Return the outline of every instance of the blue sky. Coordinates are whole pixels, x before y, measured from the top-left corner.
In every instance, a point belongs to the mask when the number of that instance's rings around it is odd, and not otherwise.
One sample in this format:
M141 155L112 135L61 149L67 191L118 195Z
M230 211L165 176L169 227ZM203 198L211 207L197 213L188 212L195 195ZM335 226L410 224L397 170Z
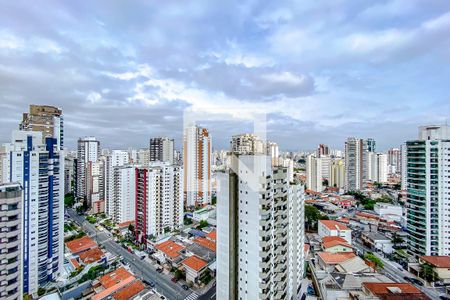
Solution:
M96 135L105 146L113 148L142 147L147 145L149 136L169 135L180 141L185 110L204 115L200 123L210 128L216 148L226 148L231 135L252 130L252 114L266 114L269 138L279 143L282 149L314 149L319 142L341 149L347 136L374 137L381 149L399 145L402 141L416 137L417 125L444 122L450 118L450 2L445 0L329 1L198 1L2 1L0 14L0 141L7 141L29 103L57 105L64 110L68 145L73 147L78 136Z

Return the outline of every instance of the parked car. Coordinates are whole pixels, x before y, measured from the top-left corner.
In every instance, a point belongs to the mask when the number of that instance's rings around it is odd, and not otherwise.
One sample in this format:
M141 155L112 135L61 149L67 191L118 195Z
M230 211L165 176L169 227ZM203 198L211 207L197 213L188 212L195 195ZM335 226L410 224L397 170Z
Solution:
M189 290L189 287L188 286L184 284L183 286L182 284L182 288L185 290Z
M162 268L158 268L155 270L159 273L162 273L163 269Z
M178 280L176 277L174 277L170 280L175 283L179 281Z

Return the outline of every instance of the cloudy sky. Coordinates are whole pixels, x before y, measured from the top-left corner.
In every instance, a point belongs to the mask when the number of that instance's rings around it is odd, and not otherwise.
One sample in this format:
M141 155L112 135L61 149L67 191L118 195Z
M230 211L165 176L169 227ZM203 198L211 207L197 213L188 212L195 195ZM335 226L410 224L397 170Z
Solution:
M68 1L1 1L0 15L0 142L6 142L30 103L55 105L64 109L67 145L73 148L79 136L96 135L104 146L112 148L144 147L151 136L165 135L175 137L179 142L182 134L183 116L195 114L199 124L209 127L217 148L227 147L230 135L252 130L254 120L263 117L267 122L268 137L279 143L282 149L312 149L319 143L327 143L333 147L342 148L346 136L375 137L381 150L415 137L418 124L443 123L450 118L450 0L414 0L346 1L342 0L290 1L200 1Z

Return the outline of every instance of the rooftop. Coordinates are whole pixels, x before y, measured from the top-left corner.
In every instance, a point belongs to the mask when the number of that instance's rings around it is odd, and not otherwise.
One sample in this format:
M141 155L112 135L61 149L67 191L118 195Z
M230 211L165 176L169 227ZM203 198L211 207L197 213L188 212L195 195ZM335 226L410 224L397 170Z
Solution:
M70 252L74 254L82 252L98 246L94 240L92 240L89 236L85 236L78 239L73 240L65 243Z
M182 263L184 265L196 271L200 271L202 269L207 266L207 262L198 257L194 255L192 255L184 260Z
M186 248L170 240L169 240L162 243L156 245L155 248L171 258L175 258L180 256L180 254L179 252L184 249Z
M344 239L342 237L332 236L327 236L322 238L322 245L324 249L326 249L339 245L347 247L352 248L352 246L348 244L348 242Z
M207 239L205 238L199 237L195 239L194 238L193 242L198 244L215 252L216 250L216 243L213 241Z
M362 236L363 235L370 239L375 241L380 240L386 241L387 240L389 241L390 239L384 235L378 232L362 232Z
M99 261L100 260L104 257L105 254L104 253L100 248L96 247L96 248L91 249L80 254L79 256L81 260L83 263L88 264Z
M427 262L433 266L439 268L450 268L450 256L421 256L420 259L426 262Z
M319 224L320 223L327 227L328 229L333 230L350 230L348 227L336 221L332 220L319 220Z
M113 295L113 299L118 300L127 300L131 298L139 293L143 290L145 289L145 287L141 281L137 280L131 284L123 288L117 292Z
M417 288L409 283L392 283L370 282L363 282L363 286L372 293L376 295L389 294L399 294L403 293L412 294L419 294L422 292Z
M322 252L318 252L317 255L327 264L338 264L350 259L356 256L353 252L338 253Z
M216 240L216 232L215 230L211 232L206 235L206 237L210 239L211 240Z
M121 267L114 271L107 274L103 276L99 279L99 281L104 288L107 289L129 278L134 277L131 273L128 272L125 268Z

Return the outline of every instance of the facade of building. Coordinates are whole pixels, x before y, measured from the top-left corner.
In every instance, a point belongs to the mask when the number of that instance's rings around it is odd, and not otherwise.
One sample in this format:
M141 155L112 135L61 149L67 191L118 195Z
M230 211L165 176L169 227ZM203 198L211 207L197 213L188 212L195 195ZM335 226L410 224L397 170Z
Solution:
M264 147L264 143L259 137L254 134L242 134L233 136L231 142L230 148L232 153L247 154L262 154L265 152Z
M448 178L450 171L450 126L425 126L419 127L419 139L406 142L407 223L408 235L408 253L415 256L432 255L450 255L450 236L447 232L450 222L450 216L448 212L448 203L450 203L450 182Z
M392 148L387 151L388 170L389 174L400 174L401 172L401 150L398 148Z
M319 220L318 227L318 233L321 238L323 238L329 236L340 237L346 240L348 244L352 245L351 232L353 231L346 226L336 221L332 220Z
M150 153L150 161L153 162L158 161L163 162L167 162L173 165L174 161L174 139L170 139L166 137L159 137L150 139L150 143L149 147Z
M330 155L329 147L327 145L323 144L319 144L317 150L317 157L319 157L319 158L323 155Z
M307 189L312 190L318 192L322 192L323 190L323 180L322 171L323 171L321 158L317 158L314 154L311 154L307 156L306 161L306 185Z
M94 214L101 213L105 212L105 183L104 179L105 171L105 159L99 159L97 162L88 161L86 165L86 194L87 204L91 209Z
M0 298L7 300L22 300L22 267L23 267L22 252L22 189L20 185L16 183L0 183L0 236L1 240L0 247L0 283Z
M304 210L304 193L303 186L296 184L290 185L287 179L287 168L272 167L272 157L261 155L232 156L232 167L228 172L218 174L219 180L217 215L217 279L220 283L217 287L217 299L289 299L296 298L303 275L304 249Z
M97 162L100 156L100 142L94 137L86 137L78 139L77 152L77 175L76 182L77 190L76 197L79 199L86 199L87 195L87 185L86 181L87 179L86 174L89 161L90 162Z
M112 150L105 158L105 165L104 172L105 184L104 182L105 190L104 192L105 196L105 211L107 215L115 220L120 219L118 213L119 207L118 201L122 201L117 193L121 189L117 190L115 184L116 180L119 180L115 174L115 170L120 167L127 165L129 162L129 156L127 151L119 150Z
M59 150L57 139L49 137L42 144L42 133L35 131L13 131L11 144L6 145L9 155L6 163L10 170L9 175L9 181L19 183L23 188L22 197L23 225L23 242L22 246L23 252L22 256L23 266L23 292L29 294L36 294L39 286L44 286L48 282L57 278L63 269L63 250L64 198L64 153Z
M268 141L266 143L266 154L270 157L271 157L273 167L274 166L278 166L280 164L278 163L279 157L279 148L277 143Z
M58 108L52 106L42 105L30 105L28 113L23 113L23 117L22 121L19 126L20 130L27 131L38 131L42 133L42 141L44 144L47 137L55 138L57 140L59 149L62 150L64 145L64 126L62 110Z
M183 207L183 197L182 186L183 171L181 167L176 165L171 165L168 163L156 162L147 167L142 167L136 168L136 202L135 206L136 212L136 227L135 234L138 241L145 244L147 240L148 236L152 235L156 237L174 229L179 228L183 223L184 212Z
M210 134L207 129L197 126L190 126L185 128L184 135L183 157L184 183L184 199L186 208L198 205L205 205L211 202L211 148L212 147Z
M122 223L135 220L136 208L136 183L135 166L119 166L114 168L112 180L113 183L112 188L112 201L110 202L108 214L114 222L119 224Z
M387 182L388 176L388 168L387 155L382 153L367 152L367 180L374 182L378 182L383 183Z
M366 152L367 150L367 144L364 140L351 137L349 137L345 144L345 191L354 191L362 189L365 178L366 173L365 169L367 158Z
M334 160L333 158L330 168L330 179L329 186L332 187L336 187L341 189L344 188L345 184L345 172L344 159L339 159L335 158Z

